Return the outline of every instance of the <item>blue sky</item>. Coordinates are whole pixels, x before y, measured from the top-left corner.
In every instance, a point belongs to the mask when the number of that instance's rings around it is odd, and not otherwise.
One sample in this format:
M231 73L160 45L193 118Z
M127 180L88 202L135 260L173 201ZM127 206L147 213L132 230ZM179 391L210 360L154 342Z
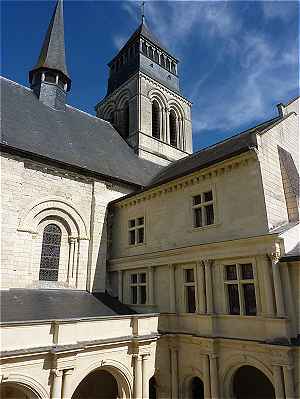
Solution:
M193 102L192 110L194 145L195 150L213 143L276 115L275 105L280 102L286 102L299 94L299 3L284 1L252 2L244 1L180 1L146 1L145 11L147 23L158 38L180 59L181 86L183 94ZM68 68L72 79L72 89L67 102L94 115L94 105L105 95L108 70L106 65L139 24L140 14L140 2L128 1L64 1L66 51ZM2 36L2 75L27 86L27 73L36 61L55 3L51 1L5 1L1 0Z

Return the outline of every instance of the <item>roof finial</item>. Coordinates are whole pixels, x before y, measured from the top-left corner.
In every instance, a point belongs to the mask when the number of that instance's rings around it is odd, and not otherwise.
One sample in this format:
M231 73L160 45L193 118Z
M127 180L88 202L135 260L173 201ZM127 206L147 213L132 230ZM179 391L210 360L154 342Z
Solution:
M144 11L145 13L145 3L144 0L141 4L141 20L143 24L144 22L145 16Z

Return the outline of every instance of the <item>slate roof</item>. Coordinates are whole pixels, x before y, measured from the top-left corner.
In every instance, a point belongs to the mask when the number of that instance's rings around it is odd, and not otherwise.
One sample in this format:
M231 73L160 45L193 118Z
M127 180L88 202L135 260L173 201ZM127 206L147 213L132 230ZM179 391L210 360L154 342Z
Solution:
M46 320L54 320L82 318L106 316L127 315L136 313L131 309L106 293L95 295L89 293L85 291L62 289L10 289L0 291L1 307L1 323Z
M160 166L139 158L113 127L110 123L66 105L66 111L57 111L41 103L31 90L7 79L1 77L1 142L6 150L13 148L35 155L76 167L83 171L89 171L97 174L101 177L107 177L113 180L130 183L140 187L149 183L153 177L159 170Z
M282 257L280 258L280 262L285 262L300 261L300 243L298 243L292 250L287 253Z
M48 68L60 71L64 73L68 78L69 76L67 70L65 56L64 30L63 11L63 5L61 0L58 0L55 7L43 44L41 50L37 63L34 69L44 68Z

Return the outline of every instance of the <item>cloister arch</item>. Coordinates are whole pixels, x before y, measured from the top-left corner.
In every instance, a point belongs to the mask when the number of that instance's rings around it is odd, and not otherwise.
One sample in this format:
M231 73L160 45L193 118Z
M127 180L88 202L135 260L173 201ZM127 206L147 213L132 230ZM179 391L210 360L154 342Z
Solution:
M247 366L241 366L235 373L233 377L232 386L232 391L234 399L254 399L258 398L263 399L275 399L275 391L273 385L266 375L257 368L251 366L245 365Z
M246 355L237 355L235 356L231 356L229 359L222 362L222 367L220 371L221 378L220 379L220 385L223 390L223 396L226 398L234 398L234 388L233 383L235 374L241 367L248 366L255 368L265 375L274 387L273 374L270 368L258 359L252 356Z
M0 383L0 397L4 399L46 399L49 397L48 392L40 383L31 377L22 374L10 373L4 382Z
M190 373L184 378L181 388L182 396L183 397L187 399L204 399L204 377L202 373L199 369L190 369ZM196 389L199 388L198 384L199 386L200 384L200 389Z
M85 399L87 398L78 396L78 391L77 389L83 381L87 381L88 377L95 375L97 380L97 373L100 378L107 376L114 387L118 388L113 390L116 392L117 390L117 396L108 397L102 399L131 399L132 395L133 377L129 370L122 363L112 360L105 360L107 361L102 361L99 365L99 361L93 363L83 372L73 374L73 383L72 387L70 391L70 399ZM106 374L108 372L109 376ZM91 399L94 397L89 397ZM113 378L112 380L111 375ZM103 378L102 381L103 384Z

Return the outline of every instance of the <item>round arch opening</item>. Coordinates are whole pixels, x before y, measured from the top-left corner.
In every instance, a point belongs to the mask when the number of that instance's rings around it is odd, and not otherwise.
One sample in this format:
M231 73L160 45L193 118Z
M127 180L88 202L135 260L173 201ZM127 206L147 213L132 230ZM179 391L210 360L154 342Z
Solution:
M92 372L85 377L80 383L77 387L72 396L72 399L87 399L85 398L94 399L119 399L124 397L124 391L120 382L116 378L113 374L106 370L102 369L97 369Z
M0 397L3 399L37 399L40 397L34 393L31 389L22 384L9 382L0 384Z
M189 388L190 392L189 397L192 399L204 399L204 385L202 381L199 377L193 377L190 382L190 386Z
M233 397L236 399L275 399L275 393L274 388L271 382L267 376L262 372L258 369L252 366L241 366L236 372L233 377L232 387L233 391Z

